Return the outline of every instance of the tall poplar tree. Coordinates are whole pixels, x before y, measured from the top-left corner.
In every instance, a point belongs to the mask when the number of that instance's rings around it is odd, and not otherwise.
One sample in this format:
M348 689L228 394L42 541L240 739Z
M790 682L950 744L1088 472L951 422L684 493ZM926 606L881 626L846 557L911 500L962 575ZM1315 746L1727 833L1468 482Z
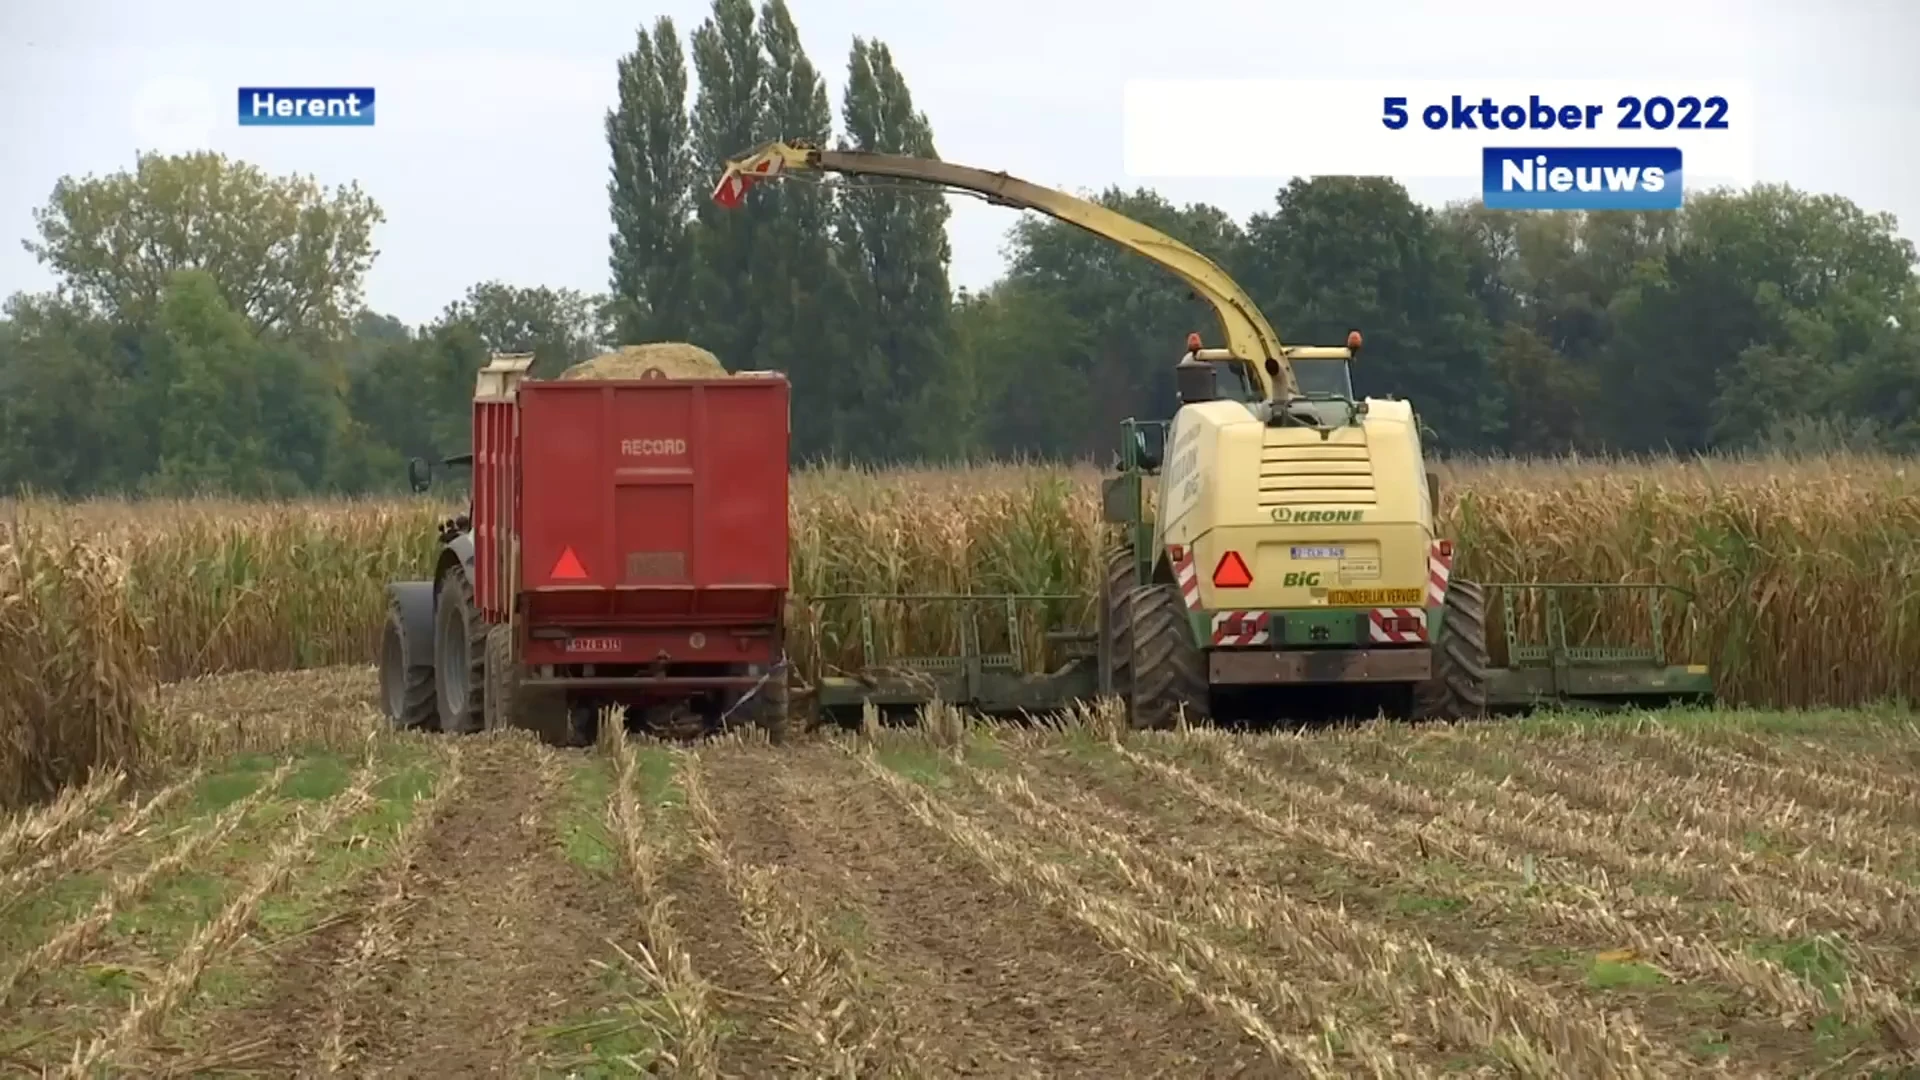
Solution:
M836 231L855 316L848 327L859 335L849 355L848 371L861 379L851 413L842 427L847 446L868 458L950 452L960 447L942 444L945 433L957 432L950 415L959 405L951 330L950 248L945 227L951 211L938 189L906 190L897 182L851 176L844 185ZM842 110L844 144L854 149L937 159L930 121L915 109L908 86L884 43L855 38L850 52L848 85Z
M838 370L848 342L834 314L844 283L838 276L832 248L833 189L819 177L802 177L760 186L750 212L756 221L753 303L762 321L756 366L788 371L794 382L794 438L796 453L811 458L833 451L831 422ZM832 135L832 109L823 78L806 55L785 0L766 0L761 10L759 31L767 62L765 77L768 136L824 146Z
M694 258L690 225L695 170L687 111L688 80L685 59L673 21L662 15L649 30L639 30L634 51L618 61L618 102L605 121L612 162L608 189L614 228L611 239L612 299L619 339L627 343L686 339L691 331Z
M751 0L714 0L711 14L692 34L693 65L699 86L692 113L692 144L704 184L717 178L719 168L729 158L757 146L767 138L767 66ZM746 206L729 210L717 206L703 193L696 203L698 261L694 278L695 320L691 340L715 352L732 369L764 367L759 355L763 320L756 302L756 278L775 274L758 266L762 249L758 238L765 216L752 211L769 196L765 189L750 192Z

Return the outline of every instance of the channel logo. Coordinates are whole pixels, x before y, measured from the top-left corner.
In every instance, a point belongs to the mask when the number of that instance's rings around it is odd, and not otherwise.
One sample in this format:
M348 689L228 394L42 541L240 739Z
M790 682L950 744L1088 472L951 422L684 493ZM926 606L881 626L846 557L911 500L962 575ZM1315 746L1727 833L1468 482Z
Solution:
M1520 210L1679 210L1682 204L1683 184L1682 153L1678 148L1490 148L1483 149L1483 203L1489 209Z
M240 87L237 94L238 121L241 126L373 126L375 121L375 91L372 87L336 88Z

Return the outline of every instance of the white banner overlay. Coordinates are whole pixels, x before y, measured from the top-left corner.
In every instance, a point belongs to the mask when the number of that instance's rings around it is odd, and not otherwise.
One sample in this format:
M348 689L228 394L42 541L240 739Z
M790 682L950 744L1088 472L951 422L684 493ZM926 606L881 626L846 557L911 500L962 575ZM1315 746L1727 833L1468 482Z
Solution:
M1479 179L1484 147L1674 147L1682 150L1687 187L1753 183L1757 99L1744 80L1703 78L1588 80L1463 78L1455 80L1286 80L1240 79L1130 80L1125 87L1124 168L1132 178L1264 178L1341 175ZM1388 127L1387 100L1403 98L1405 123L1396 130ZM1482 109L1483 100L1494 106L1491 125ZM1620 126L1636 118L1638 129Z

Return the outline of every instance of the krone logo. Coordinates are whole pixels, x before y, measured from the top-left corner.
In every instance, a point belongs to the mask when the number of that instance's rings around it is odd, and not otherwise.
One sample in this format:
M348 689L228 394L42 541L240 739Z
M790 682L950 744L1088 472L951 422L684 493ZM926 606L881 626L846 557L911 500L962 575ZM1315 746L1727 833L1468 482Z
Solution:
M1363 521L1364 511L1354 510L1310 510L1296 511L1285 507L1272 509L1271 514L1272 521L1279 523L1351 523Z

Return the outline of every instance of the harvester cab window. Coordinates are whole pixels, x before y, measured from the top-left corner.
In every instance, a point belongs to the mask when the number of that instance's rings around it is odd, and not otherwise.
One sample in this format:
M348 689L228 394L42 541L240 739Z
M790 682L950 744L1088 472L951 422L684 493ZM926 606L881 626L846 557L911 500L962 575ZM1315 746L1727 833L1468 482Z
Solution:
M1346 360L1313 358L1315 359L1294 359L1293 364L1295 378L1303 395L1313 398L1335 398L1352 401L1353 397L1350 363Z
M1247 364L1234 360L1214 360L1208 362L1216 371L1216 391L1220 400L1230 400L1248 404L1258 402L1261 398L1250 375Z

